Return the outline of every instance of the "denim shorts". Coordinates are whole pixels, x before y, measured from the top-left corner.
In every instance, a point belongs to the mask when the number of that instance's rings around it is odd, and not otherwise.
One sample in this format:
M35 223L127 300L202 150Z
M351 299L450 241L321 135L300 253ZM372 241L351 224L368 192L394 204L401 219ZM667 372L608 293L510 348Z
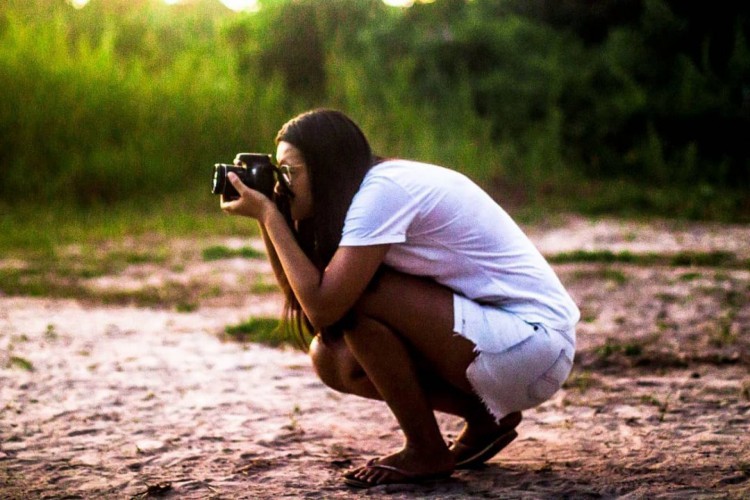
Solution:
M476 393L497 420L510 413L536 407L553 396L560 388L570 373L574 359L576 338L575 327L564 330L554 329L541 323L527 322L515 314L498 307L479 304L459 295L454 295L454 331L474 343L477 356L467 369L467 377Z

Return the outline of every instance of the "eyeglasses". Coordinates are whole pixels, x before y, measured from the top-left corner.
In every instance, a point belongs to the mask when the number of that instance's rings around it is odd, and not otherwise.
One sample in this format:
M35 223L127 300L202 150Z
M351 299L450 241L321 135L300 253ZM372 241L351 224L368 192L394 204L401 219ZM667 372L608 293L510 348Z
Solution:
M293 173L299 169L299 166L291 166L287 164L282 164L278 167L280 173L284 180L288 185L292 184L293 177Z

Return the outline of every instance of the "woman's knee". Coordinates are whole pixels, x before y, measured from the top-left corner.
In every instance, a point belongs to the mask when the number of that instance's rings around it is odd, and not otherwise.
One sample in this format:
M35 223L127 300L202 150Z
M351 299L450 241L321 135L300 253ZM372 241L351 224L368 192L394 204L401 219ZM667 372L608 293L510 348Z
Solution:
M326 385L336 390L340 390L339 371L335 355L322 341L318 335L310 343L309 354L314 369L321 381Z
M361 367L356 361L342 340L332 345L327 345L322 342L320 336L316 336L311 343L309 351L313 366L318 376L325 385L340 392L357 394L361 379L366 377Z

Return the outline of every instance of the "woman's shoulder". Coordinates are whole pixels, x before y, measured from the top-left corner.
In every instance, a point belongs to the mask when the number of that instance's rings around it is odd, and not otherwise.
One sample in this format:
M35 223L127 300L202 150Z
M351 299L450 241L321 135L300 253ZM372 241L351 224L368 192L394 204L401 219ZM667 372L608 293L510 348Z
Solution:
M405 159L395 158L393 159L386 159L376 164L371 168L366 177L374 179L387 179L396 182L415 182L418 184L429 184L446 179L455 182L457 178L464 178L463 174L448 168L429 163Z

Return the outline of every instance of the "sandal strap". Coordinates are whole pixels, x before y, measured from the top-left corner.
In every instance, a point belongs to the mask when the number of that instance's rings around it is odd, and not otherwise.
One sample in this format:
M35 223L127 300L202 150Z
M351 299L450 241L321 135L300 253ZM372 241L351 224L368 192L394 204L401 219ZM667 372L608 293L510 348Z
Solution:
M368 468L380 469L399 474L405 478L409 479L417 477L418 475L393 466L377 463L367 465Z

